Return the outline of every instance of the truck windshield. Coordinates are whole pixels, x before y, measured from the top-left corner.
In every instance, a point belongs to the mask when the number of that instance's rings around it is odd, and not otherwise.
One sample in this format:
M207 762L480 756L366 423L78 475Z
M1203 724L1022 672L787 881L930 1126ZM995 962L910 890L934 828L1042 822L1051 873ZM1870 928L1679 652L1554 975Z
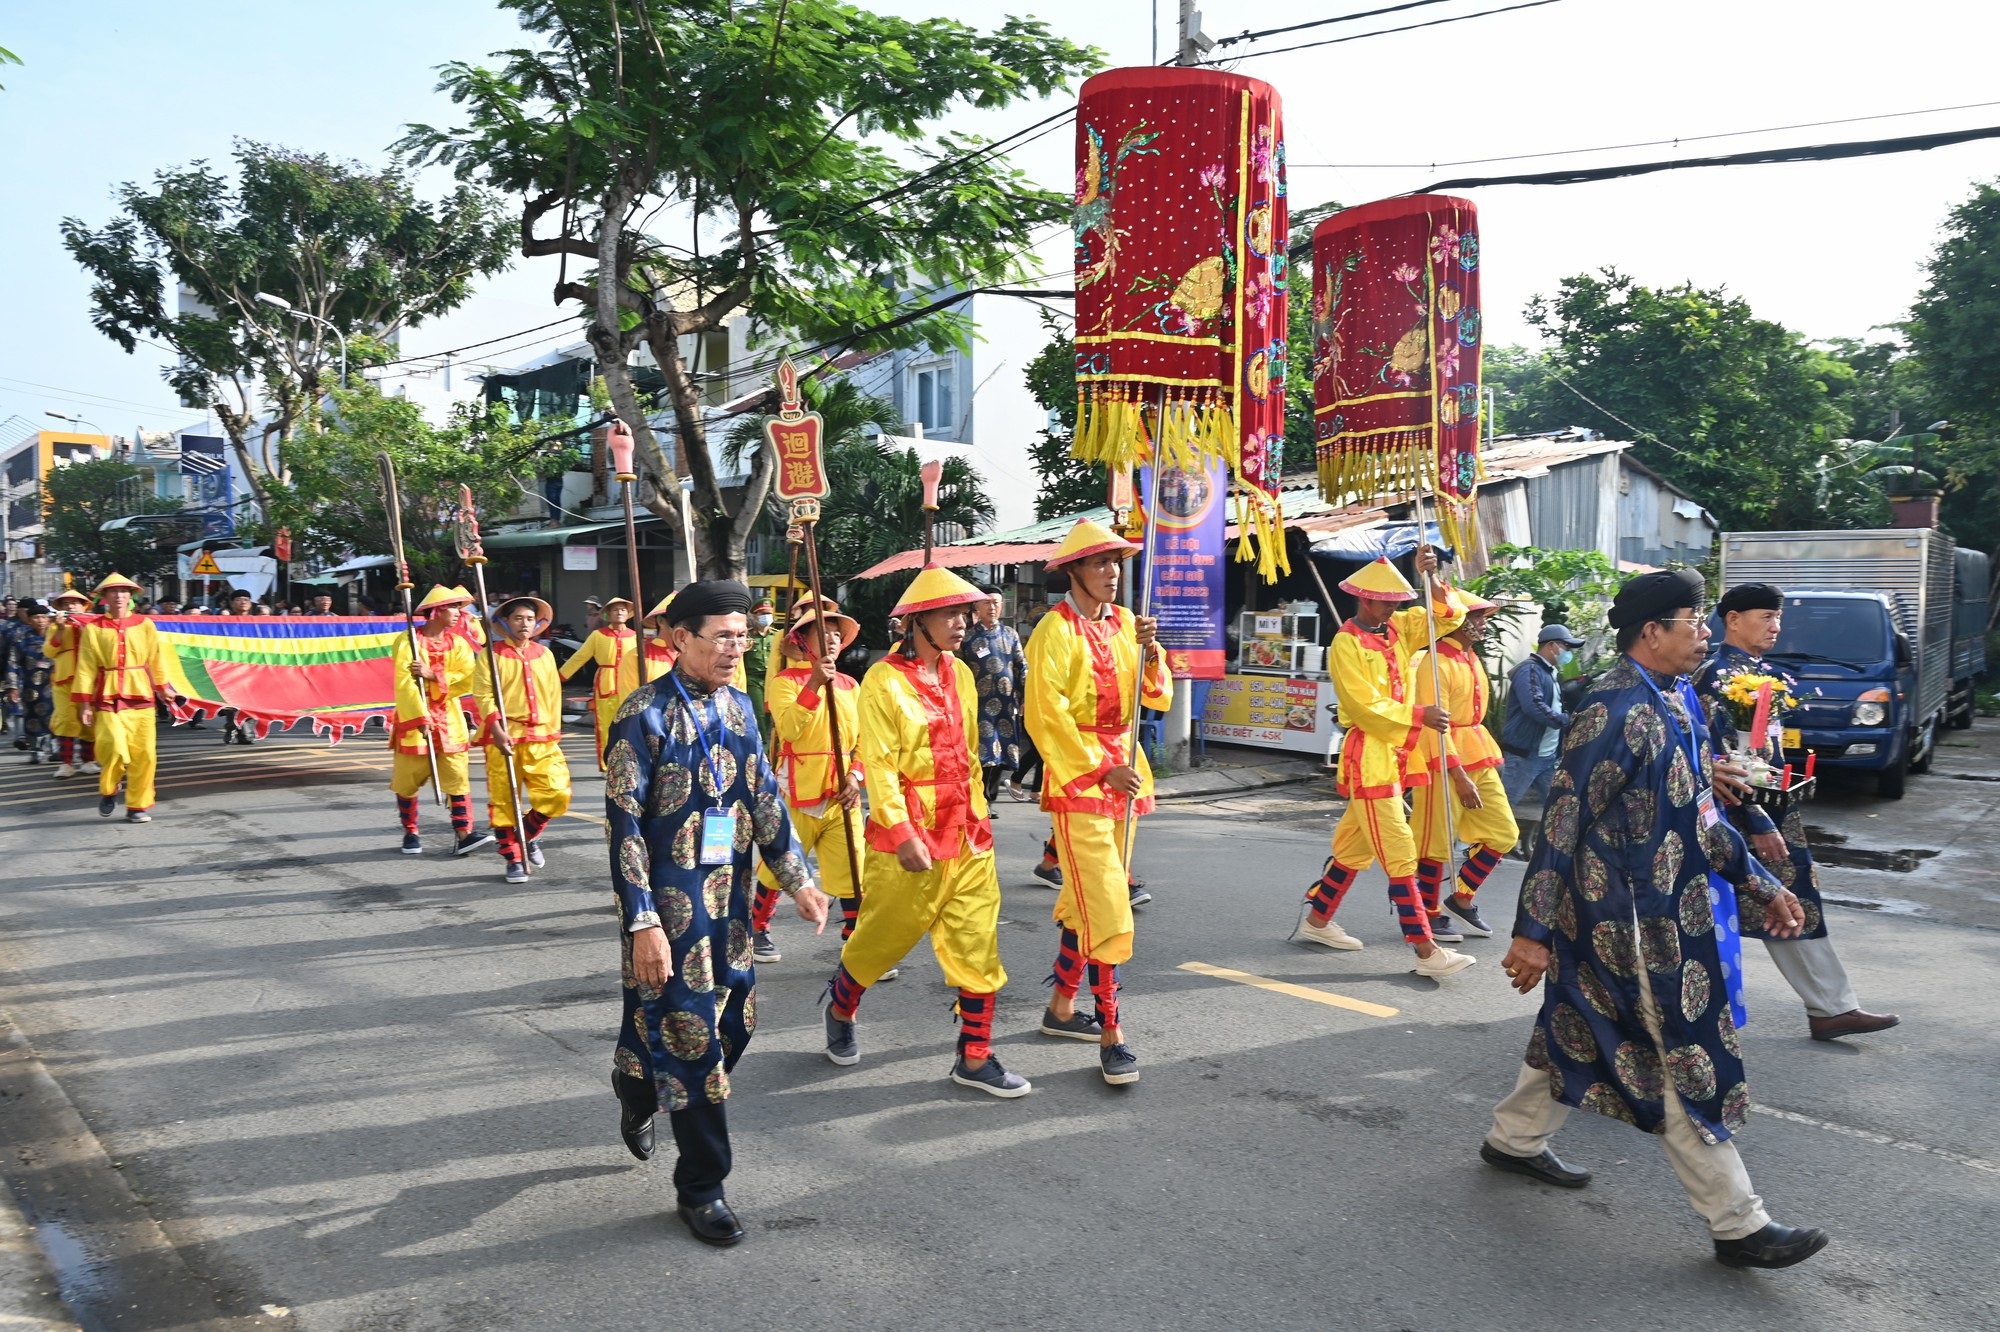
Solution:
M1786 598L1780 636L1771 656L1807 658L1853 665L1869 665L1888 658L1886 611L1877 602L1855 599Z

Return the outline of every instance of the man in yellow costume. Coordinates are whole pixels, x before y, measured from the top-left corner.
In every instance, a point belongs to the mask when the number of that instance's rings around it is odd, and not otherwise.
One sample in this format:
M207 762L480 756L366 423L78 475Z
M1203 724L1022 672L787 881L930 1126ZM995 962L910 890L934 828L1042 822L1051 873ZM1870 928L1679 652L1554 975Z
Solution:
M871 796L864 875L869 897L824 998L827 1059L842 1066L859 1061L854 1019L862 995L928 933L947 982L958 990L957 1011L961 1028L951 1081L1007 1099L1030 1093L1030 1082L1005 1070L990 1048L995 999L1006 981L997 939L1001 892L976 754L977 698L971 670L953 656L965 635L972 605L984 594L947 569L929 565L914 579L892 612L904 618L906 632L894 652L870 669L859 690L860 754Z
M851 937L859 913L861 886L853 882L848 855L850 829L858 837L862 815L852 812L859 809L863 775L858 752L858 681L836 670L836 656L860 631L851 617L807 608L801 611L780 642L787 664L772 679L764 697L770 712L779 784L790 813L799 854L817 854L821 891L840 900L843 916L842 939ZM751 918L754 960L762 965L783 959L768 931L782 888L769 867L760 865ZM829 708L837 708L842 751L835 755ZM823 624L825 636L823 655L818 636Z
M492 648L499 677L499 697L496 701L488 670L474 671L475 696L481 719L489 800L489 816L510 883L524 882L528 876L523 860L539 868L546 862L539 839L548 822L567 811L570 799L570 775L560 747L561 711L560 679L551 650L534 640L552 624L552 608L535 596L517 596L502 602L495 610ZM515 800L519 797L528 806L516 827ZM508 758L521 785L510 791Z
M47 639L47 652L52 665L50 679L53 707L49 731L55 738L59 765L54 775L59 779L70 779L79 772L94 776L102 771L95 758L94 740L81 722L72 689L82 628L92 618L83 614L90 604L90 597L73 589L66 589L48 599L57 619Z
M1417 955L1417 973L1437 979L1473 965L1475 959L1434 942L1416 884L1417 852L1403 799L1406 771L1422 730L1442 731L1451 721L1446 711L1435 704L1417 706L1410 684L1409 658L1426 644L1426 613L1421 607L1397 608L1416 599L1416 592L1386 557L1370 563L1338 586L1357 598L1357 613L1340 627L1329 650L1329 668L1338 699L1338 720L1346 730L1339 757L1337 790L1348 803L1332 839L1332 852L1321 877L1306 894L1306 916L1295 936L1334 949L1358 950L1364 945L1331 920L1359 872L1378 860L1389 878L1389 896L1404 938ZM1421 575L1433 575L1436 555L1420 541L1416 564ZM1433 597L1442 600L1448 589L1433 580Z
M128 823L148 823L155 796L156 754L156 703L171 698L161 639L152 621L131 611L132 597L143 589L136 582L114 572L101 582L93 593L104 602L105 613L80 629L71 693L82 729L93 736L97 759L101 765L99 815L109 817L115 812L120 784L124 784Z
M463 856L494 841L492 834L475 831L470 798L469 756L470 740L460 699L476 690L476 657L456 628L461 608L471 601L469 593L434 586L417 608L427 617L416 633L416 650L412 651L411 634L398 634L393 658L397 714L389 742L393 757L391 779L403 832L400 851L408 856L422 854L419 826L420 794L431 779L431 755L435 753L438 782L448 801L454 840L453 856Z
M596 664L592 699L598 768L604 769L604 751L610 724L622 700L640 683L641 645L636 632L627 626L636 610L632 602L619 596L602 604L602 624L591 632L560 670L561 677L568 681L587 663Z
M1140 1069L1119 1024L1118 967L1133 954L1134 927L1127 861L1133 819L1153 809L1153 781L1146 755L1131 744L1136 705L1165 710L1171 704L1172 682L1163 654L1154 650L1156 623L1116 604L1125 561L1139 548L1087 518L1076 523L1046 566L1069 575L1070 592L1036 627L1028 643L1023 721L1045 765L1040 806L1051 815L1062 883L1053 915L1061 933L1051 1001L1040 1028L1043 1035L1098 1042L1101 1074L1108 1084L1137 1082ZM1096 1005L1093 1019L1076 1013L1075 1002L1086 973Z
M1433 941L1456 942L1468 931L1481 938L1493 933L1477 909L1475 898L1480 887L1519 840L1519 830L1500 778L1504 758L1486 722L1490 687L1476 647L1485 639L1494 604L1456 588L1437 611L1437 687L1433 687L1430 651L1417 654L1410 665L1418 707L1439 703L1450 719L1443 761L1450 789L1448 797L1440 790L1440 732L1424 730L1408 782L1414 787L1412 820L1418 843L1418 884ZM1445 872L1456 851L1450 834L1471 849L1449 896L1442 894ZM1450 830L1446 822L1446 798L1453 818Z

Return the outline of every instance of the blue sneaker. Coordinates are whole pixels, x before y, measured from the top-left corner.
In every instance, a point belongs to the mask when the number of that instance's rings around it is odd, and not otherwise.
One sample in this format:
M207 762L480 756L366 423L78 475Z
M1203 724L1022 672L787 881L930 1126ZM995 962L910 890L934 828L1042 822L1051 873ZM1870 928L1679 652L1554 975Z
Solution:
M997 1057L991 1056L976 1070L968 1070L962 1055L956 1059L949 1078L956 1084L977 1089L999 1098L1012 1099L1027 1095L1032 1091L1032 1083L1019 1075L1010 1073L1003 1068Z
M826 1041L824 1054L830 1061L839 1066L851 1066L857 1064L860 1059L854 1021L838 1019L830 1001L824 1009L824 1020Z
M1060 889L1063 884L1063 876L1059 865L1039 865L1033 871L1033 875L1048 885Z
M400 853L406 855L422 855L422 846L420 836L416 833L406 832L401 839Z
M1139 1063L1132 1051L1123 1043L1100 1047L1100 1060L1102 1076L1106 1084L1123 1085L1139 1081Z

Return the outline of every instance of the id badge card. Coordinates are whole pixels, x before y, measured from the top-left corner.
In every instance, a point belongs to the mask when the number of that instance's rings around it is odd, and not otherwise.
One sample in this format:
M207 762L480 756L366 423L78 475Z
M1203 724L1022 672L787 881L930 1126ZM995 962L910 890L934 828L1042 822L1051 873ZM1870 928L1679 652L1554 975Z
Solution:
M1697 792L1697 802L1700 828L1707 829L1719 822L1720 818L1712 788L1705 787Z
M731 864L734 854L735 820L733 813L727 809L709 809L702 812L700 863L706 866Z

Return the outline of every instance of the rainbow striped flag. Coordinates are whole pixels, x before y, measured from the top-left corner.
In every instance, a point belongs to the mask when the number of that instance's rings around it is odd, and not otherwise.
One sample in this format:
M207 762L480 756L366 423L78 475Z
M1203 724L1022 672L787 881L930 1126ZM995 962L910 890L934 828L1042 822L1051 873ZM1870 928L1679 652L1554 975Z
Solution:
M380 718L386 727L395 717L393 658L396 637L406 631L403 619L323 617L199 617L155 617L164 645L168 675L179 702L171 709L182 722L230 709L254 725L259 736L309 720L316 734L327 734L333 743Z

